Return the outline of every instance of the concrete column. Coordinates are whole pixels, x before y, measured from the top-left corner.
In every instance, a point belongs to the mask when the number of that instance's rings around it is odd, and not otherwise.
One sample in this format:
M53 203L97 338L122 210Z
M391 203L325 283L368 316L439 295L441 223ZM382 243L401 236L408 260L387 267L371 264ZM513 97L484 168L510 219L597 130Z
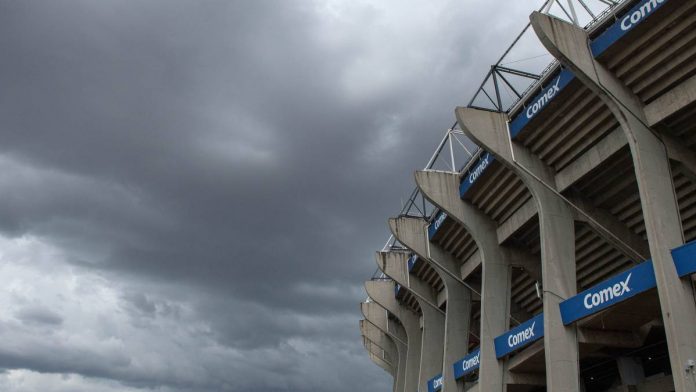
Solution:
M411 293L426 305L439 310L444 317L445 312L439 309L437 305L437 295L434 288L424 281L410 274L408 270L408 265L409 253L402 251L391 251L387 252L377 251L375 257L376 262L379 269L396 282Z
M566 203L540 181L550 184L554 183L553 173L540 161L525 149L510 142L506 114L458 107L456 111L457 120L465 134L515 172L527 186L535 200L539 217L541 252L541 265L543 285L544 339L547 389L551 391L578 391L580 387L579 364L577 337L575 327L565 327L561 321L559 303L576 294L575 236L573 214Z
M437 300L433 289L425 282L414 276L404 276L404 273L408 274L407 267L408 254L404 252L377 252L376 259L378 265L382 271L415 296L423 314L423 320L422 341L419 382L423 383L443 372L443 360L445 325L445 312L437 307ZM386 260L390 260L389 267L385 266ZM390 272L395 274L397 279L391 276Z
M495 222L475 207L461 200L459 193L460 178L458 174L432 171L418 171L415 175L417 186L429 201L445 211L468 231L476 243L482 260L481 325L480 329L481 351L479 377L480 390L491 391L504 391L504 373L503 362L496 360L493 339L508 330L510 325L510 295L511 285L510 267L513 263L513 252L498 245ZM533 275L539 275L538 261L526 263L525 268ZM528 257L517 256L518 263Z
M444 344L446 314L437 305L437 299L433 288L425 282L415 276L409 275L407 264L409 254L405 252L376 252L376 261L379 268L387 275L415 296L423 313L423 344L421 352L421 385L424 377L426 381L443 372Z
M406 373L408 345L407 344L407 336L403 328L397 328L397 324L388 322L387 310L382 307L378 304L374 302L363 302L361 305L361 311L367 322L377 328L388 336L392 338L397 350L398 362L397 374L395 378L394 389L395 392L405 392Z
M389 219L390 229L399 242L414 252L423 260L431 265L439 275L443 281L447 295L447 303L446 324L444 334L444 350L442 360L443 365L442 372L444 379L443 387L444 391L457 391L457 386L454 376L453 363L465 356L468 351L468 344L470 331L471 309L472 294L470 289L452 276L459 277L458 262L453 256L436 245L428 243L426 222L421 219L405 217Z
M417 299L421 308L423 316L422 342L419 381L419 390L423 391L427 391L427 381L443 372L443 361L445 328L445 314L440 310L423 303L421 299Z
M395 286L393 281L379 280L374 280L365 282L365 287L369 297L386 309L398 319L405 329L408 341L408 346L406 362L405 387L405 391L419 391L420 385L419 381L422 341L422 334L418 315L398 302L395 297L394 292Z
M540 13L533 13L530 17L534 30L544 46L558 59L574 72L576 77L601 98L617 119L627 137L632 156L641 200L643 216L655 273L676 391L696 391L696 381L685 369L687 361L696 359L696 334L692 328L684 328L688 325L696 325L696 308L690 282L679 278L670 254L670 250L684 243L683 232L666 148L655 131L649 128L643 105L635 94L617 77L593 57L590 51L586 32L572 25Z

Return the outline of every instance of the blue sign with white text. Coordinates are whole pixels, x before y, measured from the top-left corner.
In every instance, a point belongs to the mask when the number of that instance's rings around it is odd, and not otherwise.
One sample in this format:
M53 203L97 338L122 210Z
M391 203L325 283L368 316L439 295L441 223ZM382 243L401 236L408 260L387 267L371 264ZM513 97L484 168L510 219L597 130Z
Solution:
M429 239L432 239L444 222L447 217L446 213L443 212L445 211L440 211L436 217L436 219L429 225L428 229L428 233Z
M415 254L408 259L407 264L408 270L410 273L414 267L418 258Z
M438 391L442 389L444 379L441 373L427 382L428 392L433 392Z
M573 73L567 69L563 69L556 78L552 79L551 84L547 86L532 99L529 105L510 122L509 128L510 136L514 139L528 123L548 105L575 77Z
M648 260L624 272L602 282L587 290L560 303L560 310L563 323L567 325L585 317L603 310L627 299L656 287L656 281L654 272L652 262Z
M543 313L540 314L529 320L521 324L509 331L495 338L494 343L495 345L496 357L501 358L506 355L530 344L544 337L543 318Z
M454 376L457 380L471 373L480 367L480 348L477 348L458 361L453 364L454 372Z
M682 277L696 273L696 241L693 241L670 251L677 270L678 275Z
M490 165L495 159L489 152L483 151L478 160L476 164L472 166L466 173L462 179L460 186L460 197L464 197L466 193L469 189Z
M617 41L625 34L639 24L669 0L643 0L631 9L596 39L590 45L592 52L595 57L602 53Z
M643 0L637 4L598 37L591 42L590 46L593 56L598 56L605 51L625 34L639 24L669 0ZM509 131L513 140L531 120L548 105L549 102L575 78L574 74L570 70L564 69L560 73L551 83L551 85L545 88L532 99L529 106L515 116L511 121L509 125Z

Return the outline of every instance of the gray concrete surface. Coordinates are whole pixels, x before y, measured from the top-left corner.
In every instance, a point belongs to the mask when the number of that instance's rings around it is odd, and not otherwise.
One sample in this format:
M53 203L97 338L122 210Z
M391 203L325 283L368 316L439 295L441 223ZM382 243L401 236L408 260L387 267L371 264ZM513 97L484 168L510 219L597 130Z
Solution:
M669 251L682 244L684 240L672 178L667 148L660 138L665 138L649 127L644 108L638 97L615 76L592 56L588 46L588 38L585 31L570 24L540 13L533 13L530 17L534 30L542 43L557 59L570 68L585 85L602 99L620 123L629 143L639 190L645 227L656 277L675 385L676 392L696 391L696 378L684 371L687 361L696 359L696 335L691 328L683 328L687 325L696 325L696 307L694 303L694 296L690 282L679 279Z
M544 342L546 366L546 384L550 391L578 391L580 387L579 364L577 337L574 327L565 327L561 320L559 306L560 302L576 294L575 237L573 213L565 202L538 180L545 181L550 184L554 184L554 175L549 169L525 149L517 148L510 142L506 114L466 108L456 108L456 116L460 127L472 140L495 156L518 175L529 189L537 203L541 244L541 266L543 281Z

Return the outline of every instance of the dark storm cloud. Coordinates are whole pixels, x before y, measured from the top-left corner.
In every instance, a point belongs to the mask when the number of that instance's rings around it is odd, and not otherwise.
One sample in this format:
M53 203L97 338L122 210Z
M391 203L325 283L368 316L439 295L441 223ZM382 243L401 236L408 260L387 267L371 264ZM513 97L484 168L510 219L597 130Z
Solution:
M53 326L62 324L63 320L62 317L49 309L30 307L28 308L24 308L15 313L15 317L25 324L30 325L38 325Z
M488 2L438 4L427 21L411 14L415 24L383 30L390 11L361 2L270 1L7 1L0 3L0 174L0 230L5 238L37 237L61 250L72 268L98 274L116 283L118 310L129 325L156 330L160 323L177 321L189 350L200 346L203 369L182 370L172 379L170 369L187 369L188 363L140 363L136 352L52 345L0 350L0 367L113 379L130 385L236 391L256 384L232 381L244 375L265 379L262 390L352 390L385 382L360 347L357 302L363 299L362 282L374 270L373 253L387 239L386 218L399 210L398 200L412 189L411 171L422 166L453 119L453 106L465 102L503 44L481 51L480 28L473 22L496 12ZM68 327L86 315L77 309L69 316L36 307L14 314L23 323ZM127 340L116 321L95 321L95 342L111 334ZM194 320L207 325L198 342L184 326ZM173 347L162 351L164 357L182 354ZM22 335L24 345L37 345L30 336ZM20 329L3 326L2 333L19 333ZM502 25L488 28L500 32L508 28ZM229 350L216 361L217 350ZM186 317L183 303L193 308ZM56 354L42 357L44 349Z

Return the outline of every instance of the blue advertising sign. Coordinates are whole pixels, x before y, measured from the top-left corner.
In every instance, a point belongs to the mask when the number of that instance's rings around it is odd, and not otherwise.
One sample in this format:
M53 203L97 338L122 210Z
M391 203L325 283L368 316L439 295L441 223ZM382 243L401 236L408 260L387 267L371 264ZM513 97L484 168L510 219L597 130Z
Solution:
M443 385L444 379L442 374L440 374L427 381L428 392L433 392L441 390Z
M447 217L446 213L444 211L440 211L436 217L436 219L429 225L428 229L428 233L429 239L432 239L442 225L445 220Z
M671 251L678 275L681 277L696 273L696 241L692 241Z
M509 331L495 338L494 342L496 354L498 359L510 353L528 345L544 337L543 318L543 313L540 314L529 320L521 324Z
M595 57L599 55L621 38L625 34L639 24L669 0L643 0L631 9L598 37L590 44L591 50Z
M415 255L411 255L407 262L408 271L411 272L414 267L418 258L417 255L413 254Z
M471 166L462 179L460 186L460 197L463 198L469 189L490 165L495 159L489 152L483 151L478 160L476 164Z
M629 31L639 24L669 0L643 0L628 11L623 17L618 20L598 37L590 43L590 45L593 56L598 56L611 46ZM529 122L542 110L547 106L549 102L575 78L574 74L569 70L565 69L561 71L558 77L553 80L551 84L535 96L531 101L531 105L527 106L525 110L517 114L510 123L509 127L510 135L514 139Z
M567 69L563 69L556 78L552 80L549 86L547 86L532 99L530 105L523 111L519 113L509 124L510 137L514 139L528 123L548 105L575 77L573 73Z
M563 323L567 325L585 317L598 312L612 306L636 295L656 287L656 281L654 272L652 262L648 260L624 272L602 282L587 290L560 303L560 310Z
M454 372L454 376L457 380L471 373L480 367L480 348L477 348L458 361L453 364Z

